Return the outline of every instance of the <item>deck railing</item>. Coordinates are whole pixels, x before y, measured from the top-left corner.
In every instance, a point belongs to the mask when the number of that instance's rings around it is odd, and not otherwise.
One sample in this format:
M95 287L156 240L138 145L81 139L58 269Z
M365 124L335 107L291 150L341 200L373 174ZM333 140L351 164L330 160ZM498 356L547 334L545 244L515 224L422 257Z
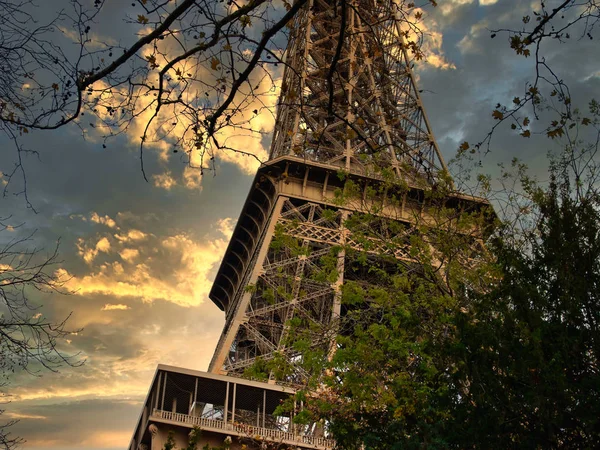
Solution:
M233 432L241 436L298 445L307 445L313 448L324 449L330 449L334 447L335 442L330 439L318 437L294 434L295 433L243 424L224 422L223 420L206 418L156 409L153 409L152 418L166 420L199 427L208 430Z

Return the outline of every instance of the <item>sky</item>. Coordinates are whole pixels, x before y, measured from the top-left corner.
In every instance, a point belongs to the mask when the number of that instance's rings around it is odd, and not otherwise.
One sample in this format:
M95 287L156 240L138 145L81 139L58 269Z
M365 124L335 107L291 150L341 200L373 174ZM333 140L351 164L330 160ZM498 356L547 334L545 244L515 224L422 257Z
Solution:
M20 420L12 431L27 439L24 449L125 449L129 441L156 366L161 363L206 371L224 321L223 313L208 299L209 290L258 165L254 159L235 155L217 155L216 172L201 177L189 170L179 157L156 145L146 152L148 183L140 172L136 130L108 143L106 148L91 134L85 140L77 127L64 127L57 131L31 133L26 143L39 151L39 158L26 158L29 198L37 213L28 208L22 196L8 195L0 199L0 216L12 215L10 223L21 226L0 236L3 241L35 231L32 245L50 251L60 239L61 271L73 293L69 295L32 294L48 317L60 319L72 312L69 327L83 330L69 340L68 349L86 359L82 368L63 367L58 373L45 372L37 377L22 373L15 375L9 391L12 401L3 417ZM479 142L494 123L491 113L498 102L507 103L522 93L533 68L531 61L515 55L504 34L490 40L490 29L515 27L539 3L510 0L438 0L438 8L424 7L427 59L415 67L425 108L444 157L449 161L462 141ZM584 109L591 98L600 99L600 52L593 41L575 39L564 44L550 43L545 48L548 62L570 86L574 105ZM522 138L505 126L497 131L483 169L495 172L495 163L519 157L541 178L545 177L548 151L558 151L561 144L543 137ZM97 36L112 40L131 31L123 16L137 13L130 3L111 0L98 20ZM265 133L265 137L238 136L231 143L264 159L274 123L271 114L261 114L256 123ZM15 162L15 152L5 138L0 137L0 171L8 172Z

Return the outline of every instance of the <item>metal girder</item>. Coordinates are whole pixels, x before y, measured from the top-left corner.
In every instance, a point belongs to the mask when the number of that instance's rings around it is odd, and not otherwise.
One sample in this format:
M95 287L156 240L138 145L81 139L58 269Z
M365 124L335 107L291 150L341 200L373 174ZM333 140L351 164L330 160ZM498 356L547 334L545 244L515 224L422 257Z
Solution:
M271 305L258 309L246 312L248 317L252 317L265 315L271 312L273 312L285 307L289 306L287 302L282 302ZM308 302L318 298L324 297L332 294L332 288L325 288L323 289L312 293L302 297L298 299L298 303Z

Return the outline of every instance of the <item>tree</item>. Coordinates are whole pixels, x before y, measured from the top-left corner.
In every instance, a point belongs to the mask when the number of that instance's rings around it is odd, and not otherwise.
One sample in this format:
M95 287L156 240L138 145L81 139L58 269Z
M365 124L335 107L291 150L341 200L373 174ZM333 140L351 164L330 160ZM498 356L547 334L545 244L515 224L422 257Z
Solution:
M477 300L472 311L460 318L459 331L463 345L464 379L470 382L459 412L460 433L483 445L513 446L533 448L592 448L600 439L598 423L598 403L600 376L598 364L600 355L598 322L600 315L597 296L600 273L600 213L595 168L585 190L577 173L569 169L573 161L569 158L553 168L550 186L545 191L535 186L529 191L540 215L534 228L518 245L512 239L500 239L493 245L504 278L491 291Z
M466 291L485 292L494 276L492 261L480 244L489 235L495 221L494 215L484 202L479 201L457 205L452 199L451 185L437 184L424 188L423 208L414 216L410 228L402 224L406 217L382 219L379 210L354 214L345 222L353 241L363 242L362 247L368 250L367 243L375 240L387 243L385 251L369 256L364 250L347 248L348 253L354 251L354 267L344 274L351 280L344 283L341 301L345 312L340 321L336 353L325 363L327 376L319 380L325 387L307 403L312 419L325 420L330 424L330 431L341 448L359 449L364 445L367 449L444 448L449 442L448 430L456 395L452 380L458 368L453 349L459 341L456 331L455 316L469 309L472 300ZM386 198L381 194L393 192L393 188L388 186L373 194L375 198ZM355 278L351 272L369 275ZM396 196L392 195L385 203L393 203Z
M437 444L452 404L449 386L454 372L452 354L446 350L457 342L453 316L469 306L470 298L463 293L467 286L474 291L488 288L490 275L486 255L480 245L494 219L485 201L454 196L449 178L439 175L437 184L416 187L388 172L388 177L365 181L343 173L337 174L343 185L337 191L338 210L331 208L315 214L322 228L339 219L341 210L345 238L337 245L328 246L306 241L294 230L304 225L302 219L291 220L277 229L271 245L275 255L286 252L312 262L300 271L293 266L279 267L277 280L252 286L253 293L270 305L288 302L295 285L308 291L301 296L310 298L310 285L339 286L339 310L331 321L322 319L333 308L330 303L297 302L283 327L286 339L279 356L261 358L244 374L250 377L288 382L301 386L295 404L304 404L305 410L293 417L297 425L312 432L316 424L326 424L341 448L388 448ZM294 402L289 400L287 407L293 408Z
M321 359L326 375L300 395L306 403L308 422L325 420L341 448L355 449L434 448L592 448L600 439L598 423L600 311L597 296L600 273L600 203L596 144L578 151L570 147L552 164L549 183L545 188L528 177L524 166L514 163L523 189L513 193L514 210L527 217L498 223L487 244L487 259L468 250L470 241L460 227L431 227L439 232L414 234L411 243L418 257L411 266L386 258L356 257L357 267L373 276L375 283L345 283L341 299L347 313L341 319L335 356ZM371 239L384 228L361 216L347 222L348 230L360 230ZM478 258L476 266L452 263L451 253ZM388 237L387 244L397 249L401 241ZM432 252L443 257L431 258Z
M58 322L45 318L40 306L30 299L29 295L32 290L49 293L67 293L62 289L65 281L55 271L59 262L58 257L58 246L46 254L43 250L30 247L33 238L33 234L26 237L16 238L0 241L0 366L0 396L4 399L10 397L5 390L10 383L12 376L21 370L37 376L42 370L57 371L62 365L76 367L84 363L75 355L71 355L66 352L63 345L66 338L81 330L68 330L67 325L68 317ZM20 438L10 434L10 427L17 421L11 420L0 425L0 446L6 449L12 449L24 441ZM12 229L7 223L7 219L1 219L0 224L0 234L9 233ZM1 415L5 410L0 410Z

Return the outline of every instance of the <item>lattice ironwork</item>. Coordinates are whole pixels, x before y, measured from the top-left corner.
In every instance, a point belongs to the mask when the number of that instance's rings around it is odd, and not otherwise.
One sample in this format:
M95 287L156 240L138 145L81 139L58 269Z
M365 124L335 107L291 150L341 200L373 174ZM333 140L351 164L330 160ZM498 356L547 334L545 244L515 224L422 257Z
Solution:
M345 255L344 248L364 251L375 256L384 254L410 262L409 250L383 240L370 237L354 236L344 227L344 218L352 212L324 207L319 203L284 197L271 216L273 232L265 237L263 258L252 269L256 274L254 282L245 288L245 292L236 308L236 317L229 323L213 359L213 366L220 363L224 372L239 376L247 376L246 371L260 361L267 362L280 357L292 368L283 379L276 376L272 370L270 376L277 382L301 384L308 374L298 365L303 353L294 349L289 340L289 324L293 318L304 322L308 330L313 326L319 333L311 337L311 346L326 351L331 345L340 311L340 292L344 277ZM405 226L403 233L395 236L396 240L409 236L413 229Z
M323 0L311 0L295 18L290 38L274 137L271 152L271 159L289 155L327 164L361 174L373 175L382 169L389 168L403 178L419 176L433 179L437 171L446 168L428 123L411 68L411 61L407 53L400 17L399 4L391 0L353 0L342 2Z
M397 3L392 0L349 0L345 2L311 0L295 19L292 27L270 161L260 169L210 296L226 313L226 323L210 366L211 371L242 377L257 376L252 370L261 365L270 381L301 386L308 375L301 366L303 352L293 345L291 322L300 323L309 337L310 348L331 355L343 310L341 302L344 283L348 280L366 287L378 285L377 275L355 263L359 252L383 268L415 270L418 264L411 250L411 239L419 230L426 211L422 180L433 182L437 172L446 168L430 130L414 81L396 13ZM337 175L340 169L366 189L381 182L382 170L397 177L408 187L393 201L386 189L378 194L381 205L394 203L395 213L376 214L363 224L365 231L347 229L347 219L362 209L332 201L335 177L339 190L346 187ZM248 206L254 197L260 199L261 209ZM476 264L477 252L468 257ZM436 250L432 244L431 256L436 259ZM462 200L452 199L455 209ZM482 205L481 200L473 199L472 204Z

